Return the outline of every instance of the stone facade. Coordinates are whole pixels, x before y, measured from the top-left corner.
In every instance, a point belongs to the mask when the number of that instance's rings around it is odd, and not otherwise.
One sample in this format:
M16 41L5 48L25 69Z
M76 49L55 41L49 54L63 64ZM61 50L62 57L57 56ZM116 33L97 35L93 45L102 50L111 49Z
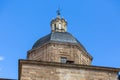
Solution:
M55 43L47 43L44 45L36 49L34 49L28 52L28 60L36 60L43 61L56 62L60 62L61 57L65 57L68 59L66 60L72 61L76 64L81 64L90 65L92 60L92 58L90 58L88 54L83 50L82 49L79 45L75 45L66 43L67 44L63 43L57 43L53 42Z
M118 71L120 70L120 69L116 68L103 67L97 66L92 66L73 64L64 64L49 62L44 62L27 60L29 61L25 60L21 60L19 61L20 65L19 63L20 68L19 75L20 75L19 78L21 80L117 80Z

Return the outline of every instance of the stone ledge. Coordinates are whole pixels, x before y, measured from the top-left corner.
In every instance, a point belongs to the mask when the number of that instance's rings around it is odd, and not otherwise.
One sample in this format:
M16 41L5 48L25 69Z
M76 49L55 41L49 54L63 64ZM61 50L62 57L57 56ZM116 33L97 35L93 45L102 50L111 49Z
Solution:
M29 60L24 60L20 59L19 62L19 67L22 68L20 67L24 64L31 64L40 65L51 66L65 68L71 68L84 69L98 70L108 71L117 72L119 72L120 70L120 68L107 67L101 66L85 65L77 64L66 64L54 62L47 62L43 61Z

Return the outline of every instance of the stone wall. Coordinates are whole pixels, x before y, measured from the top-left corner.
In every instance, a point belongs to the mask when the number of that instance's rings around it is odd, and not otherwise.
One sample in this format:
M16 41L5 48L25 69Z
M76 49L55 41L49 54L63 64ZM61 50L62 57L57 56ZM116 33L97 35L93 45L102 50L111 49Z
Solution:
M89 65L91 64L91 60L93 60L88 56L87 52L86 52L80 48L80 47L76 45L67 44L63 43L65 44L55 43L49 43L47 44L46 44L36 49L32 50L28 52L28 59L31 60L36 60L45 61L56 62L60 62L61 57L66 57L68 60L72 61L76 64L82 64Z
M78 65L72 64L74 65L69 64L65 64L53 63L47 63L39 62L35 63L30 61L30 65L28 60L28 63L22 64L22 61L20 64L22 65L20 65L21 67L19 68L20 72L19 77L20 75L20 80L117 80L118 73L117 69L108 68L100 67L101 68L97 67L87 66Z

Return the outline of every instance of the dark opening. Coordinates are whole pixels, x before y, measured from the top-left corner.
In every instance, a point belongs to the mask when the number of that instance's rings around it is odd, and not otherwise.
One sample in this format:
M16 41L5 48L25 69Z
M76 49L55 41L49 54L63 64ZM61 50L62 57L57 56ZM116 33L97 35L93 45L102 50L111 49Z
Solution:
M75 62L71 60L67 60L67 58L65 57L61 57L61 63L73 64Z
M67 60L67 62L65 63L69 64L73 64L74 62L75 61Z
M118 75L118 80L120 80L120 75Z

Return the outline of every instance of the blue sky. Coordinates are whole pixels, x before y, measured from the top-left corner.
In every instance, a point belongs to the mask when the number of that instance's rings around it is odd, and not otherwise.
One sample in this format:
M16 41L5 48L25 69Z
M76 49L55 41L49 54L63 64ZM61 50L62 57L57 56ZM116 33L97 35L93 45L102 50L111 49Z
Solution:
M10 78L17 79L18 77L18 59L26 59L27 51L31 49L35 41L41 37L46 35L50 33L51 29L50 28L50 21L54 18L56 17L56 11L60 5L61 10L61 16L65 18L67 20L68 24L68 31L72 34L84 45L87 50L93 57L94 58L92 63L93 65L102 66L116 67L120 67L120 0L0 0L0 77L5 78Z

